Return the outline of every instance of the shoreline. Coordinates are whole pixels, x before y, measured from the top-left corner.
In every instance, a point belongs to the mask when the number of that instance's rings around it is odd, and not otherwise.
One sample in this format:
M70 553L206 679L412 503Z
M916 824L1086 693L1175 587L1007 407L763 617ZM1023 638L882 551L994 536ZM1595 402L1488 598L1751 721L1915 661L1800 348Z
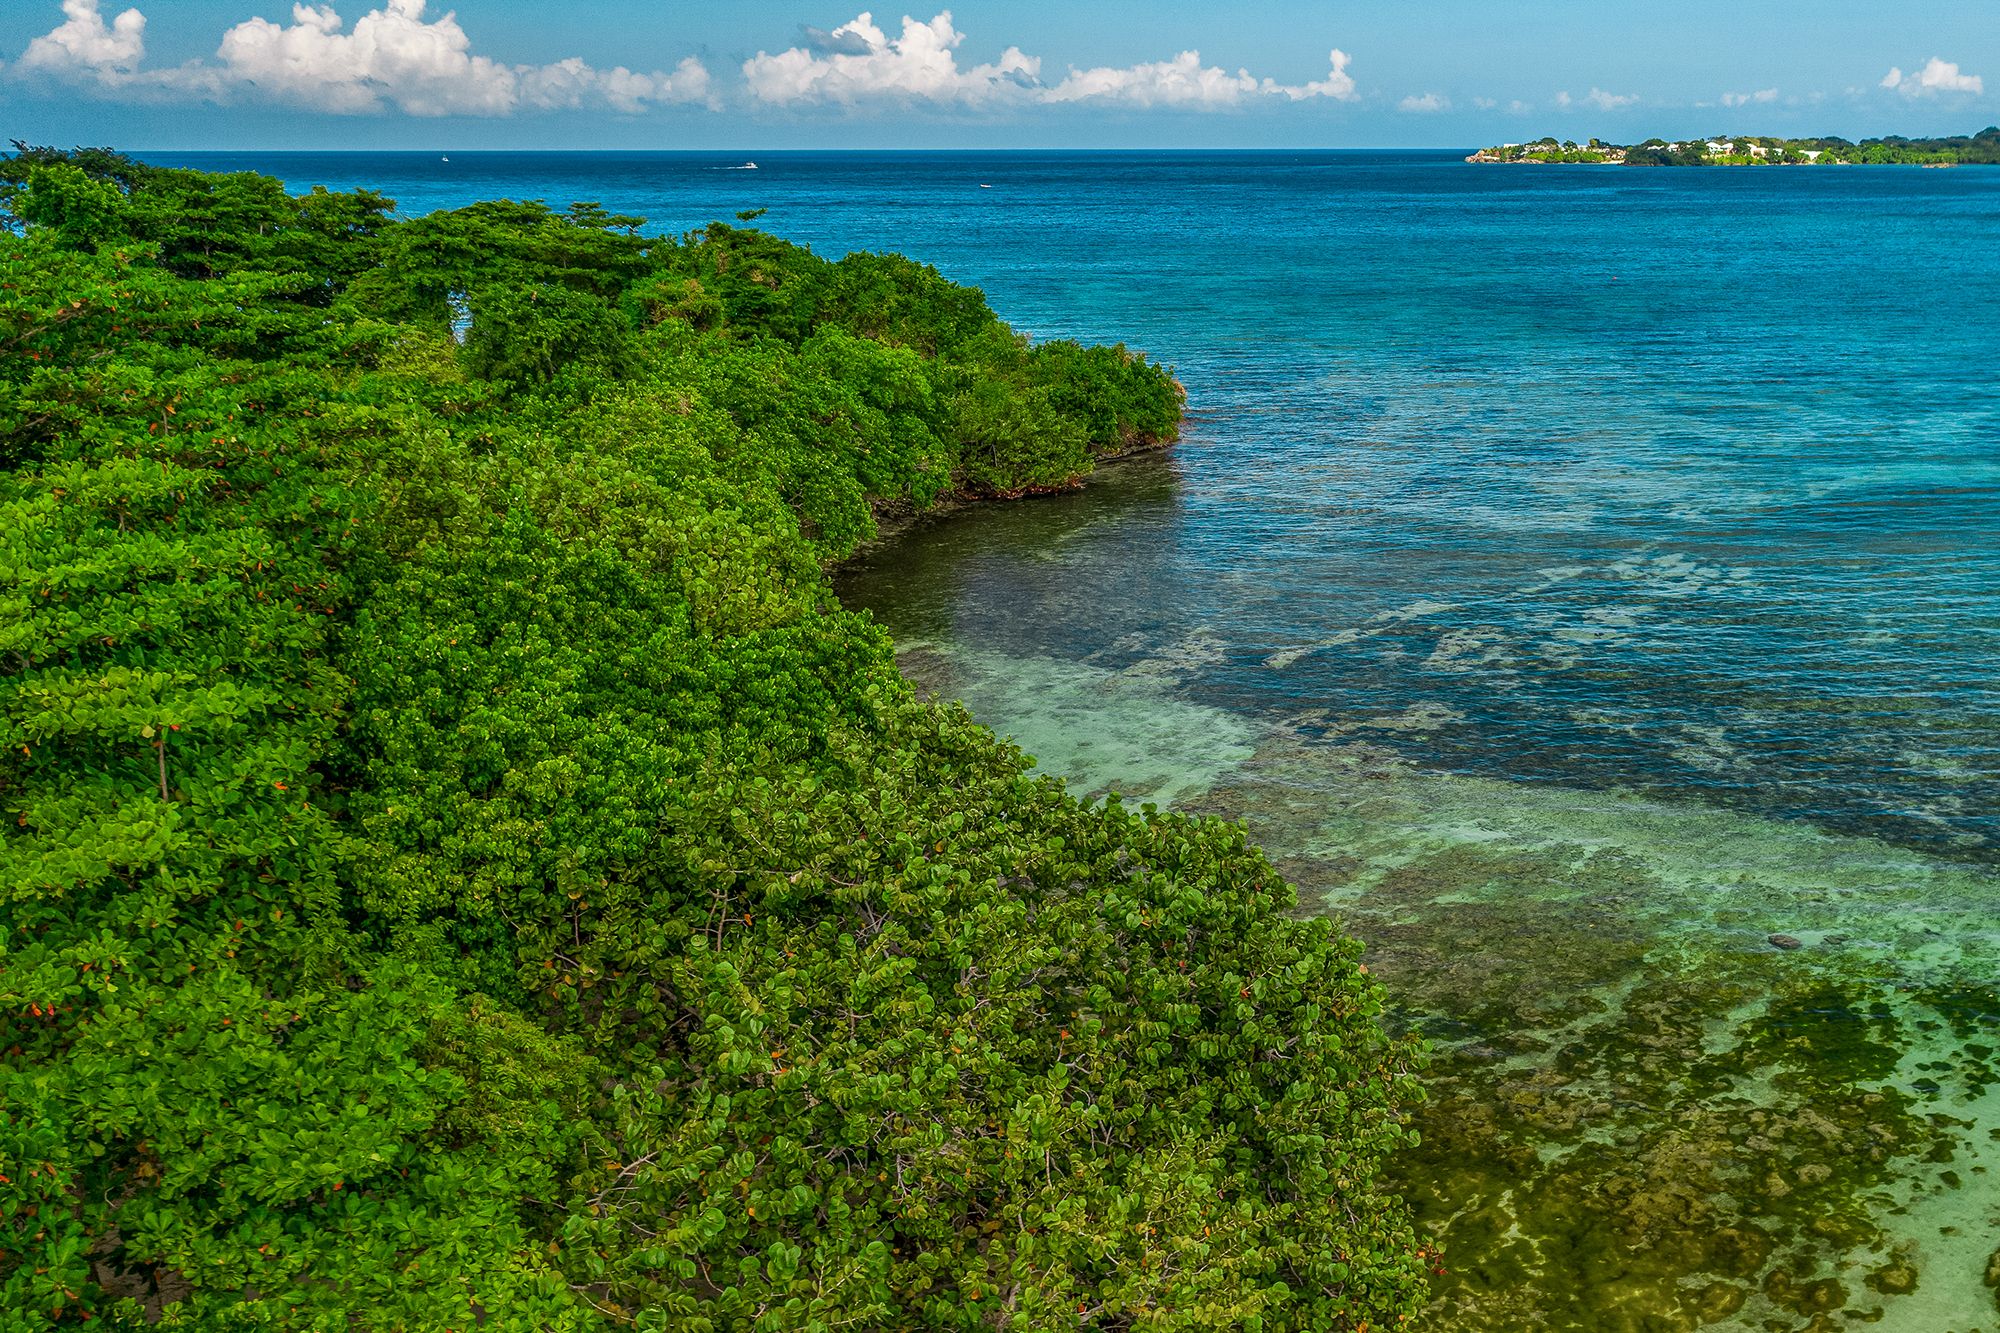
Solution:
M1136 443L1093 459L1091 472L1077 476L1069 486L1036 489L1010 494L978 494L955 490L941 493L929 506L918 510L906 500L885 501L871 497L869 503L876 525L876 535L860 543L842 559L829 563L829 573L864 559L910 533L974 508L1074 495L1086 488L1099 469L1169 452L1179 441L1178 432L1174 438Z

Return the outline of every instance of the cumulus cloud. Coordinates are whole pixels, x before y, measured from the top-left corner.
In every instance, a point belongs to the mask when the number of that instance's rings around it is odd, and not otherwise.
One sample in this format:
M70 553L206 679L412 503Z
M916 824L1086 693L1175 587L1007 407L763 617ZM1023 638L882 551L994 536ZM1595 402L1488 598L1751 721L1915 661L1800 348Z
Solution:
M1555 99L1556 106L1561 109L1570 109L1579 105L1587 106L1603 111L1612 111L1635 105L1639 100L1638 96L1614 94L1593 86L1587 94L1574 99L1567 91L1557 92Z
M605 105L624 112L642 111L647 103L701 101L709 95L708 71L690 58L672 73L639 74L623 67L599 71L576 57L543 66L505 64L472 52L470 39L452 12L426 21L426 0L389 0L385 7L365 13L348 33L332 5L295 4L290 26L255 17L225 32L217 56L233 81L281 100L324 111L349 114L375 112L391 105L408 114L498 116L517 112Z
M1341 101L1354 101L1359 96L1355 81L1347 72L1352 57L1337 48L1329 52L1329 73L1327 78L1295 88L1267 83L1267 88L1295 100L1318 97Z
M1427 92L1420 95L1405 96L1398 102L1398 109L1406 113L1423 114L1435 114L1449 110L1451 104L1448 98L1438 93ZM1485 99L1478 99L1485 104L1481 109L1489 109L1495 104Z
M1153 105L1209 107L1233 105L1259 92L1259 80L1242 69L1233 74L1219 67L1204 66L1197 50L1187 50L1166 61L1140 63L1126 67L1097 67L1071 71L1061 82L1043 93L1050 102L1109 101L1144 107Z
M1296 102L1319 97L1351 101L1357 96L1354 81L1347 71L1351 58L1337 49L1329 53L1329 73L1326 79L1295 85L1282 84L1270 78L1259 79L1241 68L1234 75L1219 67L1203 65L1198 51L1185 51L1168 61L1071 71L1058 85L1042 90L1042 100L1055 103L1091 100L1116 102L1141 107L1223 108L1257 97L1278 97Z
M982 102L1034 84L1039 79L1040 61L1011 46L995 62L960 69L954 52L964 39L947 10L926 23L905 16L899 36L890 37L867 12L825 34L809 31L813 47L793 47L774 55L761 51L743 64L743 75L752 97L774 104L826 101L848 103L884 97L937 102Z
M1777 101L1778 91L1775 87L1748 93L1727 92L1721 96L1721 104L1726 107L1738 107L1754 104L1767 104Z
M777 105L823 102L854 104L872 100L917 101L955 105L1105 102L1141 107L1226 108L1256 98L1352 100L1358 96L1345 52L1331 51L1327 77L1297 85L1203 64L1197 51L1184 51L1171 59L1119 67L1071 68L1059 82L1042 81L1042 60L1010 45L994 62L961 67L956 52L966 36L956 28L949 10L926 22L904 16L899 34L890 36L868 11L829 32L806 29L806 43L774 54L761 51L742 65L746 87L757 101Z
M144 56L145 16L137 9L126 9L107 25L96 0L63 0L64 22L31 42L19 62L20 68L63 74L77 71L104 79L136 74Z
M62 0L66 22L29 45L17 72L44 74L119 91L201 95L219 100L256 96L337 114L372 114L392 107L412 116L503 116L525 111L601 106L633 114L652 104L711 101L709 71L690 57L671 72L640 73L621 67L601 71L574 57L547 65L513 65L472 53L470 39L452 12L429 21L426 0L392 0L360 17L349 32L332 4L294 4L289 25L254 17L225 32L213 60L164 70L143 70L145 17L133 8L106 25L97 0Z
M108 94L151 98L172 95L213 95L219 86L215 71L198 63L154 71L143 68L147 19L137 8L125 9L107 24L98 0L62 0L63 22L46 34L32 40L12 70L14 77L44 77L75 85L92 86Z
M61 0L64 22L32 42L10 75L51 78L117 96L275 102L343 116L395 111L414 116L495 116L585 107L637 113L657 104L721 103L707 68L691 57L669 72L597 68L576 57L547 64L513 64L477 52L454 12L431 16L427 0L377 0L349 26L333 2L295 3L288 20L254 17L227 29L211 58L168 69L146 69L146 16L135 7L107 19L100 0ZM989 63L961 64L958 52L965 39L947 9L926 22L906 15L893 33L867 12L829 31L802 25L799 44L774 54L761 50L740 67L748 98L766 105L892 103L1017 106L1086 103L1201 110L1233 108L1255 101L1358 100L1349 54L1332 49L1324 77L1294 84L1207 64L1192 48L1165 60L1076 69L1044 81L1042 59L1010 45ZM1439 94L1404 99L1406 111L1441 110L1450 105Z
M1933 97L1948 93L1960 93L1978 95L1983 93L1983 80L1981 76L1962 73L1960 65L1932 56L1922 69L1907 75L1898 67L1893 67L1880 83L1882 88L1899 91L1909 97Z

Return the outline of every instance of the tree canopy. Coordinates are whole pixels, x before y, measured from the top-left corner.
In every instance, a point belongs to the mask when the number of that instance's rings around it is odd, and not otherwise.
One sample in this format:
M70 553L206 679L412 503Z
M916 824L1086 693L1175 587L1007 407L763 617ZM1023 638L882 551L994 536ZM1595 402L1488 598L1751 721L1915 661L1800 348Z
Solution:
M408 220L376 193L290 195L268 178L155 169L108 151L22 149L0 165L0 799L0 1330L119 1326L423 1329L1362 1329L1413 1313L1426 1260L1377 1166L1410 1136L1413 1048L1385 1036L1357 945L1314 916L1232 824L1075 800L957 707L916 698L876 625L836 603L825 571L874 532L874 507L1072 487L1102 456L1174 436L1182 395L1165 371L1123 348L1029 343L998 322L981 295L901 256L819 257L768 234L720 224L674 239L590 205L495 202Z

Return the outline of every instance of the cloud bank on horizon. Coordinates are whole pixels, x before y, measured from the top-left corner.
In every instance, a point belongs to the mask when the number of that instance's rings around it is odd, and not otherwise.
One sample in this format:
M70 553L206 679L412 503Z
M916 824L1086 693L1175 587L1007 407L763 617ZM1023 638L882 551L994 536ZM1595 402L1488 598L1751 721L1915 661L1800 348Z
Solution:
M397 110L409 116L506 116L524 112L597 107L632 115L657 105L697 104L724 109L717 83L701 60L689 55L671 72L597 68L574 56L543 65L509 64L476 53L455 12L428 19L428 0L390 0L362 15L350 30L333 4L294 3L290 24L252 17L224 31L212 59L163 68L145 66L147 16L132 7L107 20L100 0L60 0L64 22L31 42L9 73L52 79L105 96L139 99L265 100L341 116ZM961 67L955 52L965 38L946 9L927 22L904 16L899 35L890 36L867 11L828 32L807 28L808 43L771 54L761 50L741 65L742 90L752 104L774 107L895 102L967 107L1094 102L1149 108L1225 109L1256 99L1352 101L1359 96L1345 52L1331 50L1326 78L1294 85L1204 64L1196 50L1124 67L1071 68L1060 80L1044 82L1041 59L1011 45L994 62Z
M223 33L213 59L153 70L144 66L146 17L137 7L124 10L107 24L98 0L62 0L63 23L30 43L12 71L18 76L45 76L108 95L155 99L247 100L259 98L335 114L379 113L392 108L412 116L502 116L528 111L601 107L634 115L654 104L707 103L713 99L711 75L691 56L670 72L638 73L622 66L601 71L574 57L543 65L511 65L472 53L470 38L452 13L427 21L425 0L393 0L363 15L349 32L332 4L294 4L290 25L252 17Z
M672 107L795 113L923 108L995 115L1030 108L1095 107L1217 112L1301 103L1346 104L1366 101L1414 118L1454 109L1453 93L1422 87L1405 95L1362 90L1351 71L1353 58L1338 46L1328 51L1325 77L1292 83L1206 62L1192 46L1163 59L1052 70L1043 57L1011 44L983 63L960 60L966 38L947 9L926 20L904 15L896 28L867 11L829 30L803 26L799 41L774 53L761 48L724 81L692 54L667 71L599 68L573 55L544 64L506 62L478 52L454 11L431 17L427 0L377 0L349 26L334 3L293 3L289 23L253 16L226 28L210 56L164 67L147 64L147 15L136 6L107 17L102 0L60 0L61 22L28 44L11 66L0 62L0 80L37 82L130 103L271 104L323 114L498 118L559 110L594 110L628 117ZM1970 99L1984 96L1983 79L1934 55L1910 74L1894 66L1875 88L1908 99ZM1609 113L1674 104L1592 84L1584 94L1554 91L1543 104L1508 98L1505 112ZM1719 105L1730 108L1776 103L1777 88L1722 93ZM1457 90L1461 101L1484 112L1501 108L1502 101Z

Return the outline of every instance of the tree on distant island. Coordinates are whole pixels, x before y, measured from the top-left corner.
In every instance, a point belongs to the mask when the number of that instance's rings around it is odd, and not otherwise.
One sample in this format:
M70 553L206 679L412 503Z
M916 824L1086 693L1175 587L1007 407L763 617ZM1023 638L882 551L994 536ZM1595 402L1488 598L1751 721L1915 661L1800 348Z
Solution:
M1629 147L1607 143L1593 137L1581 148L1572 140L1557 141L1552 135L1527 143L1486 148L1467 159L1474 162L1583 163L1655 166L1856 164L1871 165L2000 165L2000 126L1990 126L1975 135L1917 139L1893 134L1854 142L1835 136L1786 140L1770 136L1718 135L1672 142L1655 137Z

